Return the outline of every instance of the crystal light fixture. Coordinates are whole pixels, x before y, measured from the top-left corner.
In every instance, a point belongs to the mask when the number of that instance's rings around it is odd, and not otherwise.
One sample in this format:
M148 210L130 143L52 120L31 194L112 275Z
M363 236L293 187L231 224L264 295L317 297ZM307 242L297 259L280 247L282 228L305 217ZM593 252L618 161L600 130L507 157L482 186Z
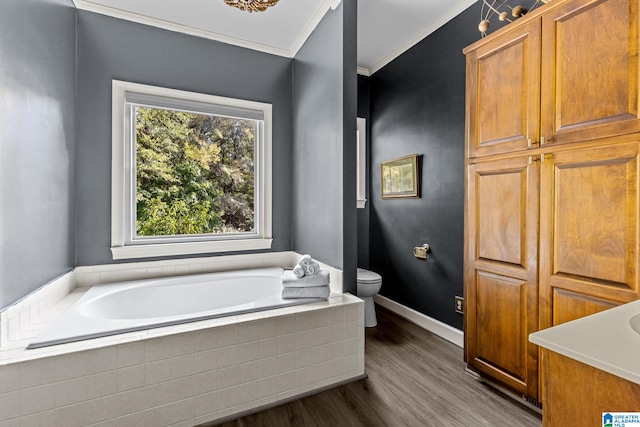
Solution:
M241 10L251 12L255 11L258 12L263 12L268 8L273 6L277 4L279 0L224 0L226 4L236 7Z

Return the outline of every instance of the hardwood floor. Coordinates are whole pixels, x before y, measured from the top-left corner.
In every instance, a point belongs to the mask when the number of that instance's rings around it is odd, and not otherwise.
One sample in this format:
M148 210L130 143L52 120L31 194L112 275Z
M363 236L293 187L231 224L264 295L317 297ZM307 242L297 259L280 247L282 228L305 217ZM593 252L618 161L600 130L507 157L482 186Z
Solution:
M349 384L232 421L220 425L224 427L269 426L279 427L336 426L426 426L474 427L479 426L506 427L541 427L540 415L465 374L462 349L378 306L378 327L366 329L365 369L369 379Z

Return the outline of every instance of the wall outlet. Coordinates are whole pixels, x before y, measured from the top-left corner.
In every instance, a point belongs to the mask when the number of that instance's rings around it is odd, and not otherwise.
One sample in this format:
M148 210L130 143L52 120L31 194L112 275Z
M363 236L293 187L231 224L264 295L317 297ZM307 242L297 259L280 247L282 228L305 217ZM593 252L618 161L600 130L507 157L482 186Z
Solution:
M457 313L464 314L464 298L460 296L455 296L455 312Z

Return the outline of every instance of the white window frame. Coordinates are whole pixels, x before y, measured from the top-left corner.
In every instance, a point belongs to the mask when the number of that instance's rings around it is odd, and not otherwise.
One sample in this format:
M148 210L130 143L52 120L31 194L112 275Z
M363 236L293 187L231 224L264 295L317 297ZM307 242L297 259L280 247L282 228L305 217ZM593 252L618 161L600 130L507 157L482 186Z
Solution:
M366 153L366 119L364 118L357 117L357 208L365 208L367 199L366 198Z
M111 212L111 248L113 259L122 259L171 256L223 252L270 249L272 244L272 104L270 104L197 93L121 81L112 80L112 189ZM127 120L132 120L127 105L127 96L153 96L176 100L177 110L185 103L209 104L222 108L252 110L259 112L264 116L256 136L257 140L255 156L255 232L198 236L194 238L184 237L166 237L135 239L130 235L135 232L135 135L127 135Z

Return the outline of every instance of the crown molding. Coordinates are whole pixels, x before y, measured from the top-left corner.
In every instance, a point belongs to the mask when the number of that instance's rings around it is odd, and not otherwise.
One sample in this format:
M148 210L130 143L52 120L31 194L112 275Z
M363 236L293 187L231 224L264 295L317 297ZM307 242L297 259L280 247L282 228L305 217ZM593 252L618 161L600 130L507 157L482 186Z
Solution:
M415 45L444 25L475 3L478 0L460 0L449 9L433 24L414 36L368 69L368 75L372 75L394 60Z
M334 11L341 1L342 0L324 0L312 18L305 27L302 32L295 41L287 57L292 58L296 55L301 48L323 18L330 9Z
M370 76L369 68L368 70L367 68L358 66L357 69L357 74L362 75L368 77Z
M96 13L141 24L217 41L236 46L292 59L298 52L329 10L335 10L342 0L324 0L304 29L290 49L284 49L245 40L210 31L197 29L172 22L130 12L97 4L87 0L72 0L77 9ZM435 23L422 31L369 68L363 67L357 67L357 73L364 76L370 76L391 62L419 42L465 10L478 0L461 0L452 7Z
M290 49L284 49L245 40L210 31L197 29L172 22L101 5L93 3L87 0L72 0L77 9L96 13L141 24L152 26L172 31L217 41L274 55L290 58L294 57L330 8L331 10L335 5L339 4L341 0L324 0L322 4L307 25L304 30L296 40Z

